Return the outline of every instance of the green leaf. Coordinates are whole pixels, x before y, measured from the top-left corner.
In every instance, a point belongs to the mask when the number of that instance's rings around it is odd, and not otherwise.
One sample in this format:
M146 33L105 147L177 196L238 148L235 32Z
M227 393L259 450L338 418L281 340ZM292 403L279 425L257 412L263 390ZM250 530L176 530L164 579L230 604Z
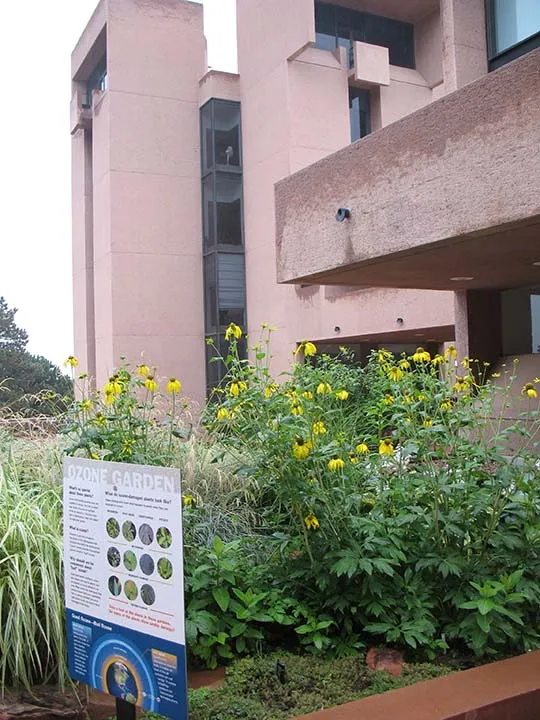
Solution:
M216 556L219 557L222 555L225 549L225 545L223 541L219 536L215 536L213 540L213 549Z
M223 587L219 587L212 590L212 594L216 602L219 606L222 611L226 612L228 609L230 601L230 597L229 593L227 589Z

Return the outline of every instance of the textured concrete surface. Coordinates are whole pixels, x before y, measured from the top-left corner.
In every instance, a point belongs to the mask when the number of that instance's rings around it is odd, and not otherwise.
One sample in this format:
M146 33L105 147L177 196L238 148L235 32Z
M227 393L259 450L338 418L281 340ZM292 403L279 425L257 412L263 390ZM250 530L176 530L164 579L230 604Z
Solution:
M503 287L502 279L515 263L507 287L540 277L540 268L532 268L533 254L538 254L538 222L540 214L540 50L535 51L459 90L276 184L277 253L278 281L398 287L429 287L443 289L476 286L449 282L452 276L484 276L478 287ZM334 220L335 211L341 206L351 208L351 220L339 224ZM305 248L304 237L310 236L309 253ZM472 248L468 270L466 264L468 247ZM515 267L522 260L526 270Z

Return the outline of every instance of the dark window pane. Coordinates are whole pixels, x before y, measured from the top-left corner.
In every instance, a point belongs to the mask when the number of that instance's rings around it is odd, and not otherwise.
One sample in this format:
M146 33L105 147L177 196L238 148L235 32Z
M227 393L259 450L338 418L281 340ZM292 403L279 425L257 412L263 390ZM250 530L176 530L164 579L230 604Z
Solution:
M217 269L218 283L218 299L220 312L223 310L243 310L245 307L245 281L244 258L243 253L220 253L218 256L218 265Z
M332 51L336 49L337 43L336 36L328 34L316 32L316 38L315 47L323 50Z
M491 54L496 55L508 49L534 35L540 31L540 0L490 0L491 4L490 8L492 21Z
M351 54L351 42L358 41L383 46L389 49L390 64L411 68L415 68L414 41L414 28L412 24L399 21L384 17L357 11L337 5L330 5L320 2L315 2L315 22L317 37L317 46L326 49L333 49L330 38L334 33L338 45L345 47L349 55L349 62Z
M205 249L209 248L215 245L216 228L215 207L214 184L214 176L213 174L206 177L203 182L202 189L203 215L203 240Z
M103 91L107 89L108 85L107 66L106 56L104 56L99 62L91 73L88 78L87 85L85 102L85 106L91 107L92 103L92 92L95 90L99 90Z
M371 44L389 48L389 58L390 64L404 67L415 68L414 45L414 30L413 25L391 19L369 14L365 14L365 41Z
M238 176L216 173L216 212L215 210L217 231L216 236L216 244L233 245L238 246L242 245L242 179Z
M212 113L213 101L209 101L201 110L201 123L202 167L203 174L208 170L212 168L213 162L213 143L212 120Z
M213 339L216 345L206 344L206 372L207 390L209 391L214 387L218 386L225 374L226 370L224 363L220 360L216 359L222 354L219 347L219 337L212 335L207 337L207 339Z
M211 254L204 257L204 278L205 300L205 323L207 332L211 332L217 328L218 314L217 285L216 262L216 254Z
M240 145L240 104L231 102L214 100L214 135L215 161L216 165L238 168L241 164Z
M351 134L351 143L371 133L371 117L370 94L368 90L357 88L349 88L349 101Z

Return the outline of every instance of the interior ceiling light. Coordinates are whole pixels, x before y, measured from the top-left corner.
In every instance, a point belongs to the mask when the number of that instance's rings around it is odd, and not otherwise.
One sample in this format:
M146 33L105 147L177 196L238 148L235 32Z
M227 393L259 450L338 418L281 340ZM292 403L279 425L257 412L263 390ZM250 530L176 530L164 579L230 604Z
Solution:
M474 276L455 276L450 278L451 281L459 282L464 281L469 281L474 280Z

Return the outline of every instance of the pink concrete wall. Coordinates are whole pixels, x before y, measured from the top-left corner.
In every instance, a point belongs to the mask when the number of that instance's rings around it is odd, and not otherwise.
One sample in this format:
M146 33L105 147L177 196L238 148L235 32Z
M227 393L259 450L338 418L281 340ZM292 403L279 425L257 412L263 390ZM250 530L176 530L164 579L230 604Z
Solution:
M158 372L180 377L187 395L199 401L204 397L205 387L200 202L199 119L199 81L206 70L201 5L175 0L147 0L143 4L130 0L106 0L108 91L94 96L93 127L93 159L95 326L98 383L102 383L123 355L134 364L143 356L148 363L159 365ZM76 64L85 63L80 49L89 50L84 35L76 51ZM95 34L94 21L87 31Z
M279 372L289 367L293 350L297 342L310 337L318 340L335 339L334 326L342 327L342 337L365 337L372 333L387 333L389 339L396 330L396 318L406 315L409 329L453 325L453 304L449 293L378 290L354 292L342 297L329 296L323 287L296 288L276 285L274 184L289 174L314 163L350 143L348 96L348 71L343 54L335 54L308 47L288 61L283 39L268 30L277 16L275 8L267 3L238 0L238 21L239 65L242 109L248 322L250 335L255 338L263 321L278 326L273 345L273 372ZM401 89L397 79L393 89L395 97L386 103L386 123L396 119L398 104L411 111L431 100L431 91L419 75L414 73L414 82ZM286 3L280 9L279 20L281 28L293 28L300 4ZM312 243L308 222L298 250L305 256L310 256ZM300 44L301 35L291 34L287 48ZM263 49L255 53L253 45L257 36ZM297 210L299 218L306 218L301 205ZM398 68L395 74L402 79ZM309 13L313 14L312 0Z

